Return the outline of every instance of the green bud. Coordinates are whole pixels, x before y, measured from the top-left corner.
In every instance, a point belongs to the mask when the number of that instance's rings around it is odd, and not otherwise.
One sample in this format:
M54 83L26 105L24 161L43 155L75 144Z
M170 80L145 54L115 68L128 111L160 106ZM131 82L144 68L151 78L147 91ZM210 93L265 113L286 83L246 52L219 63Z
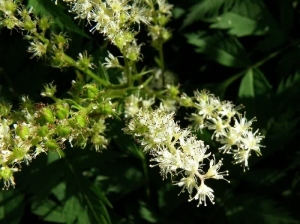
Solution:
M160 26L164 26L169 22L169 18L163 15L160 15L157 19L158 23Z
M177 86L170 85L168 89L168 93L172 96L176 97L180 92Z
M48 18L46 17L42 17L38 22L39 28L44 31L48 29L50 26L50 22Z
M167 31L169 30L164 29L164 31L163 29L161 35L164 41L166 41L170 39L172 35L171 32Z
M11 179L9 178L12 178L13 174L13 171L8 167L1 167L0 170L0 179L2 178L7 181Z
M98 90L97 86L90 84L88 84L84 86L85 91L86 89L86 94L88 98L92 99L98 95L99 91L99 88Z
M2 11L5 11L13 13L17 8L17 4L15 2L11 1L4 1L4 10Z
M23 24L24 29L28 31L33 31L36 27L36 22L31 20L32 19L27 19Z
M11 18L5 18L7 19L3 19L2 22L3 26L7 27L8 29L12 29L16 26L18 25L16 21Z
M70 127L66 126L63 126L61 125L57 127L56 130L56 134L61 137L64 137L70 134L72 130Z
M126 41L126 42L130 42L134 40L134 34L131 32L124 32L123 34Z
M128 19L128 14L124 12L121 12L119 18L120 24L124 24Z
M59 146L56 142L57 141L52 140L48 140L45 144L48 149L52 150L56 150L60 147Z
M122 50L126 43L126 40L123 34L117 34L114 40L113 41L116 46L121 50Z
M56 92L56 86L51 84L48 84L44 86L44 89L41 94L43 97L51 97L49 98L53 97Z
M79 127L84 128L86 125L86 121L85 116L81 115L77 115L75 118L76 122Z
M22 148L17 147L13 149L12 160L16 160L19 161L23 160L26 154L26 151Z
M112 115L114 112L114 108L113 108L111 103L109 102L103 102L99 108L100 109L100 113L104 114L105 115Z
M7 116L10 114L11 108L13 106L9 105L0 104L0 116L6 117Z
M37 137L33 138L32 137L31 143L34 147L35 146L41 141L41 138Z
M102 133L104 132L106 128L105 124L105 120L104 119L100 119L98 122L94 123L93 127L92 127L95 133Z
M192 107L193 106L193 102L192 98L188 97L184 97L186 98L181 98L180 100L180 104L185 107Z
M56 107L57 111L56 112L56 116L60 119L64 119L68 117L69 115L69 110L68 106L66 106L62 104L57 104Z
M49 130L47 126L46 125L41 127L38 129L38 136L43 137L47 136Z
M71 127L75 128L76 127L76 123L75 119L71 118L72 119L68 119L68 122Z
M105 146L107 143L107 141L103 136L99 135L95 135L91 138L91 142L95 145L96 150L99 150L101 148L105 147Z
M29 129L26 125L18 124L17 128L16 129L16 134L23 140L25 140L27 137L29 133Z
M52 112L51 109L45 107L45 109L44 107L41 111L41 114L45 121L50 123L54 123L55 121L55 117L54 117Z

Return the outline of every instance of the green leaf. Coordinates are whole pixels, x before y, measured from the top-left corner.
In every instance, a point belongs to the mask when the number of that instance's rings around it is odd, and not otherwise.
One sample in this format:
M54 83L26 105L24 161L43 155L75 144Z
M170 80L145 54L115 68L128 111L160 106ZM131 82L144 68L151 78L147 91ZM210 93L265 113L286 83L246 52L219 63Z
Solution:
M2 191L4 190L0 191L0 223L4 223L15 224L19 223L23 215L24 209L24 196L21 194L16 190L14 190Z
M287 78L282 79L280 82L276 92L278 94L276 95L282 94L287 91L292 90L295 88L297 90L297 94L299 92L300 78L300 73L298 72L297 72L293 75L291 75Z
M90 218L89 220L88 210L85 205L85 208L81 208L81 209L78 214L78 222L79 224L82 223L91 223Z
M258 21L254 19L244 16L238 14L233 12L227 12L217 18L216 22L214 23L210 26L211 28L224 29L228 29L229 34L238 36L238 37L250 35L261 35L265 34L268 30L268 26L262 27L261 25L261 21Z
M249 97L254 98L255 95L254 90L253 70L251 69L249 69L245 74L241 82L239 90L239 97Z
M63 209L63 213L67 224L72 224L77 218L79 214L81 207L79 200L74 194L73 196L69 197L67 201L65 203Z
M89 36L82 30L78 27L78 26L70 16L70 15L65 13L66 10L60 5L55 5L53 1L37 0L29 0L27 5L29 6L27 7L33 7L36 12L40 15L48 16L49 17L53 20L54 24L58 26L61 30L67 30L70 32L74 32L82 36L89 38Z
M250 69L248 70L247 70L242 80L239 88L239 92L238 96L241 98L253 98L256 96L264 94L270 91L272 87L267 80L262 72L258 69Z
M185 19L182 27L186 27L194 22L201 20L208 21L217 17L220 13L221 9L225 11L230 10L236 0L203 0L198 3L192 6L189 13L188 14Z
M77 172L76 173L75 166L74 166L68 161L65 162L67 163L69 170L68 175L71 181L71 179L73 179L74 189L77 188L80 193L82 199L81 200L81 204L85 204L87 206L90 217L92 221L93 219L92 223L105 223L109 224L111 223L109 215L104 203L106 203L106 205L111 206L111 205L104 195L99 187L91 183L84 177L83 177L81 173Z
M157 220L154 215L152 211L147 208L145 203L143 202L140 203L140 208L139 212L142 218L151 223L157 223Z
M51 200L45 200L47 201L39 202L34 202L32 205L32 212L42 218L42 220L52 222L61 223L65 223L66 221L62 213L62 207L53 201Z
M203 32L194 33L188 34L186 36L188 43L197 46L196 51L197 52L205 54L209 58L225 66L231 67L244 68L249 66L250 62L245 51L243 47L240 43L235 37L226 35L221 32L217 32L211 35L207 35L207 34Z

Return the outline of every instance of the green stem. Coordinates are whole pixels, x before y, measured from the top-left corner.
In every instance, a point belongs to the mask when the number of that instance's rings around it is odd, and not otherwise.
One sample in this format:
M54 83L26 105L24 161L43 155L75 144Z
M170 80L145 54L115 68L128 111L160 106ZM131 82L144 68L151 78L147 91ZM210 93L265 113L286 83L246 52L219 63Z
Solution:
M132 75L130 69L130 61L126 58L125 54L123 54L125 67L125 74L127 78L127 86L130 87L132 86Z
M62 54L64 60L71 65L79 70L83 72L87 75L89 76L100 83L102 85L106 87L109 87L110 85L110 83L109 83L98 76L89 69L85 69L80 67L81 66L78 66L75 60L69 56L64 53L63 52L63 56Z
M164 73L165 67L164 58L163 47L163 43L164 42L160 41L158 50L159 52L159 56L161 63L160 67L161 66L162 73L163 71Z

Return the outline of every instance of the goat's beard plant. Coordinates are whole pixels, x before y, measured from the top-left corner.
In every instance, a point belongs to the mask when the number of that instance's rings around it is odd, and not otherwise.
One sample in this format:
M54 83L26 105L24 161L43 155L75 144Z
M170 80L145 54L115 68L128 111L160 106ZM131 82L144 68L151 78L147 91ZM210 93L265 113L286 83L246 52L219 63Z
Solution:
M115 56L109 52L106 61L102 64L105 69L119 69L121 76L118 84L112 84L107 75L100 77L95 74L96 67L87 52L79 53L77 61L66 54L69 40L64 33L48 35L51 23L51 18L36 15L33 8L27 9L20 1L0 0L0 10L2 14L0 24L8 29L21 31L30 43L28 50L35 57L48 59L52 66L60 68L71 67L94 79L94 83L83 83L79 81L73 81L69 99L62 99L55 97L56 85L46 85L41 95L52 99L54 103L47 105L41 103L35 104L26 97L22 98L21 110L12 112L10 104L0 104L0 177L4 183L4 188L15 187L14 172L20 171L22 162L28 164L40 154L52 151L62 152L67 141L72 147L86 148L90 144L97 152L108 147L110 137L104 133L110 126L107 121L114 122L113 118L125 120L124 132L138 141L146 153L152 155L150 167L159 166L163 180L170 176L174 184L189 192L190 200L198 200L198 207L202 202L206 206L206 196L214 204L213 189L206 185L206 179L222 179L227 181L228 171L221 171L224 160L216 158L205 143L197 138L191 131L213 130L212 139L220 144L219 152L232 154L234 163L242 165L245 171L248 167L248 160L253 152L260 156L260 142L264 137L250 127L255 119L248 120L238 111L242 108L227 101L220 101L217 97L205 90L195 90L194 95L190 97L180 91L178 85L168 81L163 58L163 45L171 36L171 32L165 27L171 17L172 6L164 0L111 0L107 1L95 0L64 0L70 7L70 12L75 14L75 19L86 20L91 27L91 32L100 32L120 51L120 56ZM156 60L159 68L138 72L135 64L142 59L141 49L142 43L138 43L136 35L142 27L146 27L151 38L151 43L158 53ZM183 130L173 118L179 106L194 109L188 119L192 124ZM153 84L152 75L160 80L165 89L152 88Z

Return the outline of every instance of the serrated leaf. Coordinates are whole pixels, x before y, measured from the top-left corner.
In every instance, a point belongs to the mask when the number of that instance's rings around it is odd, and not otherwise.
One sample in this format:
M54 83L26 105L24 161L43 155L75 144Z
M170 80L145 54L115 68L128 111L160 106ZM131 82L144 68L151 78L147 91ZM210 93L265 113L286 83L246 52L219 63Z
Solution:
M235 37L231 36L225 35L221 32L217 32L211 35L207 35L207 34L203 32L195 33L187 34L186 36L188 43L197 46L196 51L204 54L211 59L225 66L232 67L247 67L251 64L249 60L244 49L240 43Z
M36 202L32 204L32 212L37 215L41 217L42 220L47 221L59 223L65 223L66 221L62 213L62 207L51 200L47 200L39 203L36 203Z
M263 27L261 26L261 22L251 18L244 16L238 14L233 12L227 12L217 18L216 22L215 22L209 27L213 28L222 29L227 29L229 34L238 36L239 37L250 35L261 35L265 34L268 30L268 26Z
M69 197L67 201L65 203L63 207L63 213L67 224L71 224L77 219L81 206L78 198L74 195L70 197Z
M291 75L287 78L281 80L278 87L276 92L278 95L283 93L285 91L293 88L294 87L299 87L300 79L300 73L298 72L293 75Z
M71 32L74 32L82 36L89 38L89 36L82 30L78 27L78 26L70 16L70 15L65 13L64 8L59 5L55 5L54 2L50 1L40 0L28 0L28 7L33 7L35 11L37 14L47 16L54 20L54 24L58 26L61 30L67 30Z
M107 203L108 206L112 206L111 205L99 188L91 183L84 177L80 173L76 172L73 166L70 162L66 161L69 168L69 174L70 178L73 177L74 181L74 182L80 193L82 197L82 201L81 204L83 203L87 205L88 211L90 215L91 220L93 220L93 223L105 223L109 224L111 223L109 215L104 203Z

